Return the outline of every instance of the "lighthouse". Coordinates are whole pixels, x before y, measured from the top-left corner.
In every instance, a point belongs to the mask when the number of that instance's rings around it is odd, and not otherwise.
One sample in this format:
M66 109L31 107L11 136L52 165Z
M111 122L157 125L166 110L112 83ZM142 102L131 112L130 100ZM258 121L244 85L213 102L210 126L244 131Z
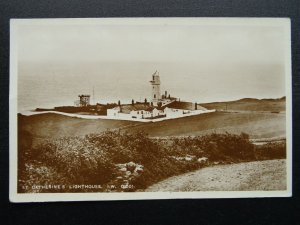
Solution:
M156 71L155 72L152 76L152 80L150 81L152 88L152 94L151 98L154 106L157 106L158 102L161 98L160 91L160 80L159 73L160 72Z

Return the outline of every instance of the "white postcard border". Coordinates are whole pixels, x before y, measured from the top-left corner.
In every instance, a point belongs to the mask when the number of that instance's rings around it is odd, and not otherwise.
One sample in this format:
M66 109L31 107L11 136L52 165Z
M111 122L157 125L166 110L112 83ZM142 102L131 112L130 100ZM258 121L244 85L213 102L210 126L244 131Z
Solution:
M290 19L286 18L109 18L93 19L89 18L83 19L76 18L72 19L12 19L10 22L10 78L9 109L9 198L11 202L38 202L71 201L126 200L153 199L175 199L214 198L227 198L282 197L288 197L292 196L292 87L291 78L292 74L291 67L291 42ZM141 23L144 25L155 24L161 24L162 22L168 24L187 24L220 25L224 26L231 25L239 25L252 26L256 25L263 26L284 26L285 30L286 44L285 52L286 64L285 74L286 80L286 130L287 152L287 190L283 191L221 191L189 192L144 192L122 193L29 193L17 193L17 162L18 158L17 151L17 97L18 69L17 65L18 59L18 53L17 38L19 25L34 24L46 25L53 24L95 24L118 25L122 24L131 25L135 25Z

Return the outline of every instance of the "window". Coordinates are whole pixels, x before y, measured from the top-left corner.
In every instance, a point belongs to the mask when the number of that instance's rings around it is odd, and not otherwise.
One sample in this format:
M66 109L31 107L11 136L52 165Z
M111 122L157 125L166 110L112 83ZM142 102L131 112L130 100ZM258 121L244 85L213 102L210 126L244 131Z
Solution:
M156 94L154 94L154 98L156 98Z

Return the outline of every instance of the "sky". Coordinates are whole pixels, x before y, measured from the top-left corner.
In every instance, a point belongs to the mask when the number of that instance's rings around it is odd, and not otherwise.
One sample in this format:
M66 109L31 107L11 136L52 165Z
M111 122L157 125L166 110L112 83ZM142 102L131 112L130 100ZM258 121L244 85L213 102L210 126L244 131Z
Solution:
M28 102L39 103L35 98L48 98L49 104L67 104L68 100L73 103L79 93L91 94L94 87L96 102L115 101L119 99L130 102L132 98L139 100L146 97L150 98L151 90L149 81L154 71L159 70L162 86L162 91L167 90L173 96L189 101L205 102L231 100L247 97L256 98L276 98L285 96L285 72L288 65L286 48L287 42L286 24L279 20L244 20L240 19L232 20L216 19L212 20L198 19L132 19L128 21L124 19L110 20L42 20L28 21L17 23L14 42L16 49L19 82L18 86L19 98L23 98L21 102Z

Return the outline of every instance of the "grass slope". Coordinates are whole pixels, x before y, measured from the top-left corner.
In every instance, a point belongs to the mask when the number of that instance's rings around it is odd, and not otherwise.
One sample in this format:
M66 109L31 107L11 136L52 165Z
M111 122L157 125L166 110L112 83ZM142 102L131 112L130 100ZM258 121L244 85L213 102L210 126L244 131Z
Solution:
M188 136L201 135L214 132L218 133L222 133L226 132L238 134L242 132L245 132L249 134L251 138L267 138L272 137L285 136L285 114L269 113L236 113L217 112L213 113L205 114L200 115L176 119L161 121L162 122L142 124L131 128L127 128L124 130L132 131L143 130L151 136L163 137L168 136Z
M249 98L241 99L236 101L222 102L204 103L200 105L208 109L210 109L225 110L227 107L227 110L235 110L256 111L263 111L276 112L285 111L285 97L278 99L260 99L262 100Z
M92 133L99 133L106 130L110 129L114 129L126 126L132 126L138 124L139 122L126 121L112 120L102 120L104 119L93 120L69 117L67 116L49 113L42 114L29 116L18 115L18 125L19 133L30 135L33 137L41 139L48 138L55 138L75 136L81 136Z
M285 110L285 98L280 99L265 99L261 100L255 99L243 99L236 101L226 103L228 110L240 110L249 112L239 112L235 113L223 112L218 112L188 117L169 120L153 123L145 123L129 121L107 120L97 119L99 120L89 120L48 113L44 114L29 116L25 116L19 115L18 120L18 124L19 132L39 139L50 138L57 138L67 136L82 136L91 133L99 133L108 129L116 129L120 128L125 131L134 131L143 130L151 136L161 137L170 136L191 136L207 134L214 132L221 133L226 132L238 134L241 132L249 133L251 138L256 138L285 137L285 116L284 112L280 113L271 113ZM207 108L223 109L224 103L200 104ZM266 113L259 113L264 110Z

